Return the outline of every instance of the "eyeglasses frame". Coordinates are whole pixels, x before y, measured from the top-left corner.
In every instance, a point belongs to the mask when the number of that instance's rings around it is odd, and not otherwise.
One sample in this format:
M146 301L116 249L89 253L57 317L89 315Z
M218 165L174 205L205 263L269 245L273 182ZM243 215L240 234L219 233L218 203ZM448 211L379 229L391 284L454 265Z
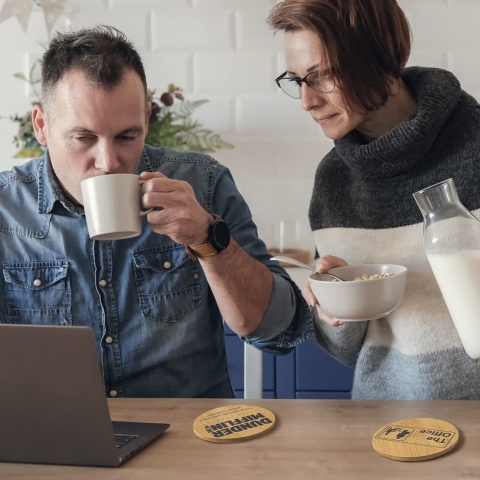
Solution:
M336 87L335 82L331 82L333 83L333 87L330 91L326 92L321 92L317 90L310 86L306 79L310 75L315 72L314 71L307 73L303 78L296 80L298 79L291 79L291 80L296 82L299 88L300 91L302 83L304 83L310 88L316 92L318 93L325 94L331 93ZM293 97L286 92L280 85L280 81L284 79L288 72L286 70L285 72L278 76L275 80L275 81L277 85L285 94L291 98L297 99L301 99L301 95L298 97Z

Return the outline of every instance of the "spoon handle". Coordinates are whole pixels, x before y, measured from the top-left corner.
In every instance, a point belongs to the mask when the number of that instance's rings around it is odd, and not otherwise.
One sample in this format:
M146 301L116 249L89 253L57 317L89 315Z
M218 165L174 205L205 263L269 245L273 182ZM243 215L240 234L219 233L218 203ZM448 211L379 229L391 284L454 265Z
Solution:
M274 260L294 265L301 268L307 269L311 271L316 272L315 268L310 266L310 265L298 261L289 257L279 256L274 256L269 259ZM324 272L323 275L325 275L338 281L342 282L345 281L341 278L337 276L330 273Z
M289 257L279 256L275 256L270 258L271 260L275 260L294 265L298 267L307 269L311 271L315 272L315 268L302 262L300 262L296 260Z

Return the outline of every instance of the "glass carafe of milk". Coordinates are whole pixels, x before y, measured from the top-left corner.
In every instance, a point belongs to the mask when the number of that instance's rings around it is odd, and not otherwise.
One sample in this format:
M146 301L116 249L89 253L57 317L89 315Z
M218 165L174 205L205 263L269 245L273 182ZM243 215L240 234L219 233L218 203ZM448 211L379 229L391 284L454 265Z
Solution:
M424 217L424 249L450 314L466 352L472 358L480 358L480 222L461 204L453 180L449 179L412 194Z

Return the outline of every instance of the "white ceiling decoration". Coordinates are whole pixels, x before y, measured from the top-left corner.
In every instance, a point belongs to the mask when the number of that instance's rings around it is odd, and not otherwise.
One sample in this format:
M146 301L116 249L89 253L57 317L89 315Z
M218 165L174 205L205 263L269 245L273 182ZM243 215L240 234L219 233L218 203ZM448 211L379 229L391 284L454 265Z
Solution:
M33 7L36 5L42 9L44 14L47 31L49 37L55 24L60 17L65 17L73 20L75 13L73 7L68 4L68 0L5 0L0 12L0 23L13 17L17 17L23 31L26 32L28 27L29 21Z

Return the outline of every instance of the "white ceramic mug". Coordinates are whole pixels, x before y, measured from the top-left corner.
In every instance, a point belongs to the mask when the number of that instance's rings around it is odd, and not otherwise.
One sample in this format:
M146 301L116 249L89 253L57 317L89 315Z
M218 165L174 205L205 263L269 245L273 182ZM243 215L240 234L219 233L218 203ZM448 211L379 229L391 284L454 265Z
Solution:
M154 209L142 210L141 203L141 186L144 182L139 179L138 175L132 174L107 174L86 179L81 182L81 188L88 230L91 240L114 240L130 238L140 235L142 231L142 217Z

